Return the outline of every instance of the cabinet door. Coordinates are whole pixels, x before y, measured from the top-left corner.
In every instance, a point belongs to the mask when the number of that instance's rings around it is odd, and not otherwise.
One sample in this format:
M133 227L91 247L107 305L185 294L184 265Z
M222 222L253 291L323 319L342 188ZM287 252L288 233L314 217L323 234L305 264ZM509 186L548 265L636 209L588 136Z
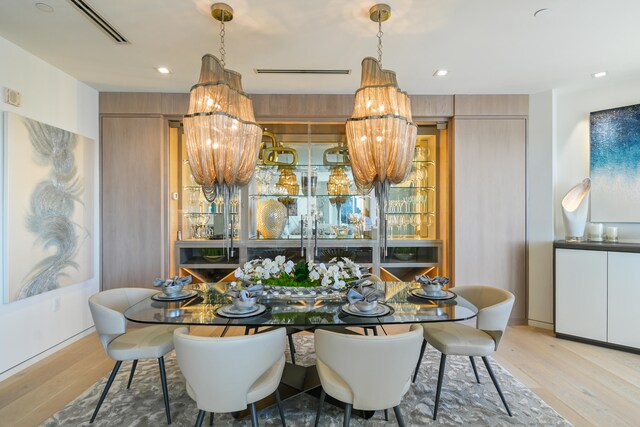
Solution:
M555 283L555 326L556 332L600 341L607 341L607 252L601 251L595 251L556 249Z
M508 290L516 297L511 317L515 319L525 319L526 286L525 177L525 152L526 128L524 119L455 119L455 163L454 167L455 207L455 286L485 284Z
M640 254L630 253L608 252L608 342L640 349L640 310L638 310L638 301L640 301Z
M165 206L163 195L164 176L163 157L163 122L161 118L133 118L103 117L101 134L102 220L102 290L123 287L151 287L154 278L165 275L165 252L166 244L163 218Z

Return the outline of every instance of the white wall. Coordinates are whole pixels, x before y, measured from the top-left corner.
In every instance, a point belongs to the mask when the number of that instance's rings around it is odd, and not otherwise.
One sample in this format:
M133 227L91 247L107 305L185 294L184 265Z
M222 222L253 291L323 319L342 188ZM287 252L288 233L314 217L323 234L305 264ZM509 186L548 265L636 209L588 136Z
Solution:
M640 103L640 79L618 81L591 81L589 87L562 89L530 95L529 138L527 170L528 188L528 216L527 220L529 243L528 265L529 271L529 322L539 326L553 323L553 258L552 241L565 238L560 202L569 189L589 175L590 154L589 149L589 112ZM619 226L620 240L640 240L640 223L611 224Z
M528 321L538 322L538 326L551 326L553 319L553 305L551 297L553 292L553 255L552 248L554 236L553 186L555 170L554 161L555 140L553 131L555 126L555 93L550 91L529 96L528 144L527 149L527 213L528 253Z
M99 183L97 178L95 182L94 255L94 279L9 304L0 305L0 379L18 372L49 349L66 343L93 326L87 303L88 297L99 290ZM6 87L22 92L22 107L15 107L0 101L0 111L9 111L94 139L96 146L96 170L99 150L98 92L0 37L0 57L2 61L0 68L0 90ZM21 184L10 182L6 185L14 186Z
M559 207L562 198L570 188L589 175L590 156L589 145L589 112L596 111L640 103L640 78L616 83L598 82L593 88L558 91L557 96L557 125L556 134L557 144L556 157L557 169L556 174L554 207ZM621 240L640 239L640 223L614 224L619 227L619 235ZM558 240L564 238L564 233L561 209L555 208L555 235Z

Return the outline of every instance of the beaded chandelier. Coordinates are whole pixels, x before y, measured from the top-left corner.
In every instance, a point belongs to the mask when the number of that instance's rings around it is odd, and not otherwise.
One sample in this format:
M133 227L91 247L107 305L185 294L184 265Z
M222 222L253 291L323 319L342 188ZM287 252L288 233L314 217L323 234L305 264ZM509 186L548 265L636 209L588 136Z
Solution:
M416 141L417 127L412 121L410 101L408 95L399 89L394 71L382 70L382 36L381 23L390 17L391 9L387 4L377 4L370 9L370 19L378 23L378 59L367 57L362 62L361 87L355 92L355 102L353 114L346 124L347 141L354 180L359 189L368 190L375 188L378 205L378 216L380 223L380 238L384 243L385 250L387 236L386 227L385 208L387 201L389 184L402 182L411 171Z
M188 114L184 116L184 126L187 152L191 171L196 182L201 185L206 199L210 202L221 196L225 202L224 220L225 224L225 239L228 239L228 227L230 216L226 207L231 199L236 195L238 187L243 186L250 182L254 173L262 137L262 130L256 122L251 99L242 91L241 74L225 68L225 54L224 45L225 23L233 18L233 9L226 4L218 3L211 6L211 15L221 23L221 36L220 60L211 54L203 55L199 81L191 88Z

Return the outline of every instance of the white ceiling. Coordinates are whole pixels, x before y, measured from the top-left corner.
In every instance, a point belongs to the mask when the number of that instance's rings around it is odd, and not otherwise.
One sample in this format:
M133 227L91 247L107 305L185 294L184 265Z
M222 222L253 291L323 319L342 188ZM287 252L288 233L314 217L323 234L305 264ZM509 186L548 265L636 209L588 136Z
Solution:
M392 8L392 18L383 24L384 67L396 71L400 88L412 94L531 93L573 85L598 84L589 74L603 70L609 71L608 81L640 75L640 24L640 0L386 0ZM117 45L66 0L0 0L0 36L23 48L100 91L142 91L187 92L198 77L201 56L205 53L219 54L219 23L209 16L212 0L85 0L130 41L130 45ZM234 19L227 26L226 36L227 66L242 73L244 90L251 93L353 93L359 85L360 61L366 56L376 56L376 24L369 20L368 10L376 1L354 0L227 0L235 11ZM257 75L255 68L352 69L351 75ZM45 13L34 7L38 1L54 7L54 13ZM451 73L443 78L432 77L437 68L447 68ZM173 74L161 75L154 68L163 65L171 69ZM534 19L533 12L547 7L552 11Z

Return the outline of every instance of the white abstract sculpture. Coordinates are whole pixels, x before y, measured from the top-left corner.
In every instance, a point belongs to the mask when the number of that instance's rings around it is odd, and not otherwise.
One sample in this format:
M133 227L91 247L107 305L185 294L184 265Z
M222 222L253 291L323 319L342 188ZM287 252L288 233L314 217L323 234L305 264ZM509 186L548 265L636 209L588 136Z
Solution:
M587 216L589 201L589 195L591 184L591 180L587 178L580 183L574 186L565 196L562 201L563 219L566 237L566 241L582 241L586 225Z

